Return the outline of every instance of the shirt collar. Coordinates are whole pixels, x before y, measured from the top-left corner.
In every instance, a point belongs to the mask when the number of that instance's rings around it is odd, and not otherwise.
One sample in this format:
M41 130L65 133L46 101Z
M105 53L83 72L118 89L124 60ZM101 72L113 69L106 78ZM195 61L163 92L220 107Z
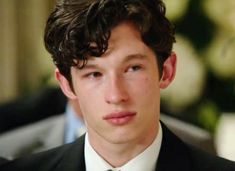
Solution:
M86 170L89 171L95 171L93 170L101 171L105 171L109 169L111 169L115 171L131 171L129 170L142 171L144 170L149 171L155 171L156 166L161 146L162 138L162 131L161 124L159 124L159 130L157 135L155 139L152 144L141 153L131 160L121 167L117 168L112 168L103 158L99 156L91 146L88 139L88 137L86 134L85 141L85 156Z

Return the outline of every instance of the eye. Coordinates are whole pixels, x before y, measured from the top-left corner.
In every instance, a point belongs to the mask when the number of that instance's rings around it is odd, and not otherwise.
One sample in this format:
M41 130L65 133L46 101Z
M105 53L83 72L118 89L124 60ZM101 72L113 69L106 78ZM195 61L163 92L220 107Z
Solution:
M92 72L85 74L84 78L85 77L90 78L98 78L102 76L102 73L98 72Z
M142 66L140 65L133 65L129 67L127 71L127 72L131 72L138 71L142 69Z

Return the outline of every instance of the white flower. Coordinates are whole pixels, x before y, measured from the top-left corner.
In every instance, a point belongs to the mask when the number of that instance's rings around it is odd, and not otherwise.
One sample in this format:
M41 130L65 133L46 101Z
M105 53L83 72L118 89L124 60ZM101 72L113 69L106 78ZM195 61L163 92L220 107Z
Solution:
M235 19L234 21L235 15L235 1L233 0L205 0L204 3L204 10L213 21L220 27L228 31L233 31L231 32L235 33Z
M205 68L197 54L192 46L189 41L182 37L178 36L176 36L177 43L175 44L174 49L177 55L177 67L176 74L175 78L169 87L165 89L161 92L163 102L164 102L171 111L177 111L179 112L189 105L197 101L201 96L202 92L205 82Z
M167 18L168 18L173 21L177 20L178 19L183 16L186 12L188 7L189 1L190 0L163 0L163 1L166 5L166 14Z
M209 67L216 76L222 78L235 78L235 35L233 36L224 32L220 31L222 32L217 32L216 36L215 36L213 41L209 47L206 54L206 59Z

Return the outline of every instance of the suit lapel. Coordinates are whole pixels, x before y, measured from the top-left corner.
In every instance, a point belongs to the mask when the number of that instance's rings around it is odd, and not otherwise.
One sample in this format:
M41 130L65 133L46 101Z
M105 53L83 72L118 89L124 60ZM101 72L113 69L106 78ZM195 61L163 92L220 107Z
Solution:
M157 163L156 171L167 171L171 170L178 171L190 171L192 170L192 166L189 153L187 152L189 151L187 146L181 140L168 130L164 124L162 124L163 134L163 136L161 148L159 156ZM85 138L84 134L82 137L81 137L75 142L69 146L68 147L64 156L58 166L55 170L58 171L85 171L84 147Z
M55 170L58 171L85 171L85 164L84 153L84 149L85 135L83 135L70 146L69 145L69 149L64 149L67 151L62 160L58 166Z
M163 132L163 137L162 144L158 160L157 165L156 171L167 171L171 170L178 171L190 171L192 166L189 153L187 152L189 151L188 148L181 140L168 130L164 124L162 124Z

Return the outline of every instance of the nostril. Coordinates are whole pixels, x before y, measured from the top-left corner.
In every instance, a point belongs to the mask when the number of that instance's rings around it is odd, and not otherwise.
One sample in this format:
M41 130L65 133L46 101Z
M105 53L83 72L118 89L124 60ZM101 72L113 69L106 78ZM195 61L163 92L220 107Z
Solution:
M128 100L127 86L126 88L125 83L122 79L123 78L117 75L113 75L113 77L110 77L109 81L107 81L106 94L106 102L110 104L115 104L122 103Z
M119 89L115 88L116 89L110 89L106 91L108 91L106 97L107 104L108 103L116 104L127 101L128 97L128 96L127 92L123 89Z

